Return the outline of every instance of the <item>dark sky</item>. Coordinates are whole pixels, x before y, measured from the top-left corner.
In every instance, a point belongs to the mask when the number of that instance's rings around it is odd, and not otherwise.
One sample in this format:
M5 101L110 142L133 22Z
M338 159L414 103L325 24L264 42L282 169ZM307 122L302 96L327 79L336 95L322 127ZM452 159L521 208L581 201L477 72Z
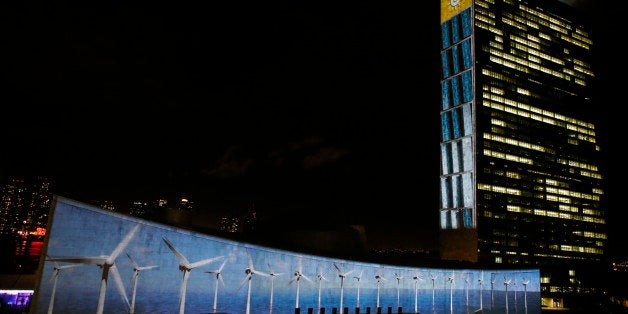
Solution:
M315 223L328 217L390 227L398 224L431 228L437 225L439 154L439 2L435 1L396 3L377 1L353 1L304 3L299 1L206 3L146 2L141 1L99 2L42 1L15 4L6 18L8 56L3 64L4 92L0 129L2 140L0 177L12 174L44 174L53 177L57 194L81 200L135 198L162 195L171 191L188 194L197 203L212 210L238 210L253 201L260 212L286 212L299 208L297 217ZM617 57L604 37L616 22L587 1L582 2L599 23L600 53L605 58ZM599 135L611 157L610 132L602 129L615 119L608 116ZM617 82L600 89L601 103L613 100L612 92ZM364 211L381 211L377 216L365 216ZM601 66L601 79L608 75ZM609 199L616 197L609 187Z

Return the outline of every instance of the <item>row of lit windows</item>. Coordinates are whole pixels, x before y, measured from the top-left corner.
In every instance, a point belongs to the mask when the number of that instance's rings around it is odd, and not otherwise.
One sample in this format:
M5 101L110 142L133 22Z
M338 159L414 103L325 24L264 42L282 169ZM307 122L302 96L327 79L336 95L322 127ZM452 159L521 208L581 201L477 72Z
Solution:
M599 223L604 223L604 219L600 218L597 220L590 220L586 217L569 213L538 209L528 209L517 207L507 209L513 211L544 216L579 220L582 221L589 221ZM555 202L567 204L572 204L572 198L581 198L581 199L599 202L599 197L597 196L584 193L578 196L567 197L563 197L551 194L541 193L535 193L537 199L544 199L551 202ZM523 194L521 190L517 189L481 183L478 183L478 189L498 193L520 196Z
M554 211L540 209L536 209L524 208L519 206L509 205L507 207L507 211L511 212L528 214L537 216L541 216L554 218L565 219L587 222L602 224L606 223L605 219L597 217L587 216L588 215L573 214ZM486 215L495 218L499 218L496 216L492 216L492 213L486 213Z
M598 194L600 195L604 194L602 190L598 188L593 188L593 195L580 192L575 192L570 190L564 189L560 189L553 187L549 186L539 186L534 190L542 191L555 194L568 196L580 198L584 199L589 200L599 201L599 197L594 194ZM499 176L503 176L512 179L522 179L522 176L516 172L495 170L492 174ZM559 210L563 211L574 212L578 213L578 208L574 206L559 205ZM599 216L600 212L595 210L589 209L583 209L583 213L591 215ZM547 185L551 185L550 180L546 180ZM564 183L560 185L563 186L568 187L568 184Z
M569 37L569 31L573 29L570 24L522 5L519 8L523 11L529 13L522 16L513 15L507 12L504 13L505 17L501 18L503 23L517 28L527 32L527 26L539 30L541 25L560 33L560 38L567 42L588 50L592 42L588 37L587 33L580 29L576 28ZM489 26L496 26L494 19L495 15L487 11L490 10L488 5L478 2L477 5L475 19L488 24L486 25L477 25L483 28L488 28L492 31L497 29L491 30Z
M591 143L595 143L595 132L591 123L590 128L578 126L572 123L579 121L558 114L554 114L554 117L551 117L552 112L543 109L543 113L548 113L548 115L544 115L532 113L530 111L534 112L535 107L486 92L483 95L484 99L482 102L483 105L492 109L510 113L511 114L556 126L587 135L585 139ZM563 124L562 121L568 122Z
M520 50L543 59L556 63L560 65L565 65L563 60L550 55L540 51L541 48L539 44L534 43L529 40L516 35L510 35L510 39L515 42L514 47Z
M489 133L484 133L483 138L485 139L520 147L547 153L554 154L554 153L550 151L539 145L531 144L524 142L518 141L514 139L501 136ZM598 171L597 166L579 162L571 160L570 161L559 159L558 162L562 164L580 168L584 170L578 170L578 174L582 176L598 179L602 179L602 175L596 171ZM492 156L494 157L528 163L526 158L526 160L511 159L510 157L506 158L502 155L497 154ZM493 119L492 122L502 122L504 121ZM496 125L501 125L506 123L492 123Z
M543 66L537 62L541 61L530 56L528 56L529 60L523 59L494 48L486 47L483 49L491 54L489 58L490 61L528 74L530 69L532 69L548 74L567 81L571 81L571 76ZM584 86L586 86L586 82L578 81L577 84Z
M564 22L558 19L553 17L546 14L530 8L524 5L520 5L519 8L522 11L530 14L525 14L525 17L530 20L535 21L542 25L566 34L571 30L571 26L568 22Z
M557 158L557 162L562 164L580 168L593 171L598 171L598 167L594 165L583 163L576 161L564 159L559 158L558 160Z
M515 139L497 135L489 133L483 133L483 138L497 142L503 143L524 148L533 150L541 152L547 152L546 148L540 145L517 140Z

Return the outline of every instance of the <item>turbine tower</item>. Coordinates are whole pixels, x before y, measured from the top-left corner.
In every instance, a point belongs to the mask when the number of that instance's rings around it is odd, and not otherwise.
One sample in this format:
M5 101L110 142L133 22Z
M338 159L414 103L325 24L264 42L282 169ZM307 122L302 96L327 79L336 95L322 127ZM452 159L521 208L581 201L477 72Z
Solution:
M52 314L53 312L54 303L57 283L58 277L61 270L78 266L82 265L80 264L70 264L61 266L55 261L53 261L53 274L50 280L53 282L51 296L47 314ZM48 255L48 260L50 260L50 258Z
M298 263L298 269L294 272L294 276L293 277L289 282L288 284L291 284L292 282L296 282L296 294L295 309L299 309L299 301L300 283L300 279L303 278L311 282L311 280L306 276L302 273L302 258L303 257L299 256Z
M452 270L452 272L451 276L448 277L447 280L450 284L450 313L453 313L453 294L454 276L454 270Z
M179 261L179 270L183 272L183 276L182 283L180 288L179 303L179 314L185 314L185 300L186 296L187 284L189 277L191 271L196 268L210 263L223 258L222 256L206 259L194 263L190 263L184 255L177 250L167 238L163 237L163 240L171 251L172 251Z
M218 291L219 281L224 287L224 281L222 277L222 271L224 268L228 260L226 258L221 265L217 270L207 271L205 272L207 273L214 274L216 279L215 282L215 287L214 294L213 305L212 309L215 314L217 310L217 305Z
M104 307L108 278L110 272L113 277L118 289L128 308L131 308L120 275L116 266L115 262L120 253L124 250L140 227L139 223L132 228L112 252L109 256L104 255L96 257L69 257L53 258L49 261L89 264L94 264L102 269L101 281L96 314L102 314L104 311Z
M505 296L505 303L506 313L508 313L508 287L510 284L511 280L506 278L504 275Z
M400 283L403 278L403 276L400 276L398 273L394 272L397 283L397 308L401 307L400 306Z
M271 267L269 263L268 266L270 272L268 274L270 277L271 283L270 302L269 309L270 307L270 313L272 314L273 303L274 285L274 277L277 276L282 275L282 273L274 273L273 269Z
M435 308L435 280L436 280L438 276L432 275L430 275L432 284L432 308L433 312Z
M340 299L339 310L342 314L343 310L343 298L344 284L344 280L347 275L353 272L353 270L352 270L348 272L344 273L342 269L334 262L333 264L336 269L337 269L338 273L338 275L341 281L340 290Z
M158 268L159 267L155 265L151 266L145 266L141 267L134 261L129 253L125 253L130 260L133 266L133 269L134 273L131 282L133 286L131 303L129 313L132 314L134 313L135 302L137 285L139 274L142 270L148 270L156 268Z
M482 270L481 272L481 276L478 280L478 281L480 288L479 296L480 300L479 301L480 307L479 309L480 311L483 310L483 280L484 274Z
M254 274L255 275L266 276L270 276L270 275L260 271L254 269L254 268L251 256L248 247L246 250L248 263L248 267L245 270L246 277L244 279L241 285L240 284L240 288L246 283L248 283L247 293L246 310L246 314L250 314L250 310L251 284L251 280Z
M359 309L360 307L360 286L361 276L363 275L363 271L361 271L359 275L352 277L355 278L357 281L357 293L356 308Z
M423 279L417 271L413 277L414 283L415 296L414 301L414 313L418 313L418 302L419 298L418 297L418 283L419 281L423 281Z
M317 302L318 308L318 313L322 312L321 311L321 292L322 280L327 280L324 276L324 275L319 268L319 271L317 275L318 283L318 304Z
M380 285L382 280L386 280L381 274L381 268L378 268L375 278L377 282L377 295L376 304L376 308L380 308Z
M522 283L524 287L524 301L525 313L527 313L527 285L529 284L529 280L525 280L527 279L525 278L524 277Z

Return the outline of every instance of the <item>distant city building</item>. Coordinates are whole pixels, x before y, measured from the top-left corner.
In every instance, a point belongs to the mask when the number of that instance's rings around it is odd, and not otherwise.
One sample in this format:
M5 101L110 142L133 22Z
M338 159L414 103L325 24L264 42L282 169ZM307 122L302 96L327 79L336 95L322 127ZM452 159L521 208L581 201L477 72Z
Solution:
M50 189L50 182L48 178L39 176L30 181L20 177L9 177L4 184L0 188L0 234L9 235L14 235L18 233L24 237L41 231L41 227L45 229L48 221L48 216L52 199L52 193Z
M441 0L441 130L441 150L440 251L442 259L508 265L531 265L540 267L544 306L563 306L563 296L596 291L594 287L587 287L580 275L592 263L602 262L607 244L607 236L600 165L600 148L596 141L596 130L592 114L597 108L591 98L595 75L592 65L592 42L590 22L573 8L555 1L509 0Z

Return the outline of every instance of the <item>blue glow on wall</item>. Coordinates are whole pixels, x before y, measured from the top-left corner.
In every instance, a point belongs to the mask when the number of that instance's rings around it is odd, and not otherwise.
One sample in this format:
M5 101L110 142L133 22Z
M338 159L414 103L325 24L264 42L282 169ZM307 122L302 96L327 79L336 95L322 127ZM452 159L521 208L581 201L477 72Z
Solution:
M42 266L31 313L47 313L53 299L53 313L213 313L294 313L297 306L302 314L312 307L314 314L322 307L330 314L332 309L348 308L352 314L358 306L364 314L368 306L374 314L378 305L385 314L390 306L395 313L400 306L405 314L416 310L422 313L470 313L482 308L485 312L506 313L541 313L539 269L497 270L420 268L370 263L303 254L233 241L158 224L106 211L68 199L56 197L45 252L48 256Z

